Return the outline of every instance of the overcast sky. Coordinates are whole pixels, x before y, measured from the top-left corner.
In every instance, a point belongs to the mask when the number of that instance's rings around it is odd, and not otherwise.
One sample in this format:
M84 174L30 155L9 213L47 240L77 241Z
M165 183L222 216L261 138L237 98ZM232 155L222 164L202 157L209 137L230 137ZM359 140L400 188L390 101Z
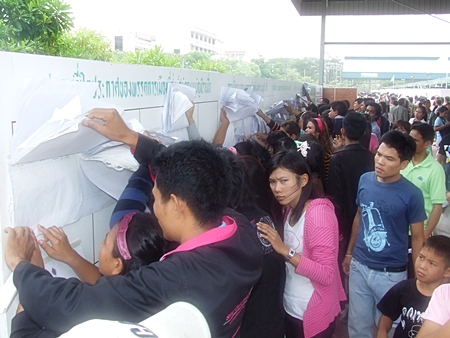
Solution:
M216 34L224 43L225 50L244 50L253 55L260 54L267 58L280 57L318 57L320 45L320 17L300 17L290 0L228 0L224 1L214 0L129 0L125 2L117 0L66 0L72 7L77 27L86 27L102 31L106 34L118 29L133 30L143 33L154 34L160 29L173 30L183 26L190 25L204 29ZM366 16L362 17L344 16L327 17L326 41L361 41L450 42L449 34L450 24L425 15L412 16ZM327 55L341 57L346 56L450 56L450 46L350 46L327 46L325 51ZM450 22L450 15L439 16Z

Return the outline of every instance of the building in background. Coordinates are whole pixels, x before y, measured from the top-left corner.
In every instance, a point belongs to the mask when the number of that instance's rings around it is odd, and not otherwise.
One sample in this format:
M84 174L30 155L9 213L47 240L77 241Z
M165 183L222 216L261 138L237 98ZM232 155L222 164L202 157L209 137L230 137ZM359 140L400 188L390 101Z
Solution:
M156 36L143 33L136 32L130 31L118 31L116 35L113 36L109 36L112 41L112 46L114 50L130 52L130 51L145 50L153 48L156 44Z
M131 31L119 31L113 35L109 35L114 49L128 52L133 51L150 49L157 45L162 46L163 50L168 53L183 54L193 51L205 52L213 54L223 54L223 43L216 34L197 27L180 26L176 32L167 30L157 31L151 34Z
M192 27L190 30L190 50L185 52L194 51L198 51L211 53L216 54L223 54L223 42L219 39L217 35L213 33L197 27Z
M435 56L400 56L396 57L388 56L346 56L344 60L342 76L344 79L355 80L369 80L373 81L382 80L387 80L391 82L392 86L399 87L399 86L411 88L422 87L445 87L445 83L450 66L449 59L447 56L443 57Z
M224 51L224 53L223 55L227 58L233 59L237 59L242 60L246 58L246 51Z

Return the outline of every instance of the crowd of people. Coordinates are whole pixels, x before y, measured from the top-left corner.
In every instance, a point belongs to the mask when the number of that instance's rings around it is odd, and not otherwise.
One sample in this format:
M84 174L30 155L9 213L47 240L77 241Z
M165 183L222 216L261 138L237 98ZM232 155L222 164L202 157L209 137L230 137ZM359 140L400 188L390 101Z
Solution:
M285 105L291 117L278 124L260 110L256 114L268 124L270 134L257 133L228 149L221 147L230 124L223 107L220 116L221 123L211 144L201 139L193 118L193 107L187 113L189 139L166 147L152 137L131 131L114 109L93 109L82 124L113 140L129 146L140 166L130 179L111 216L109 231L100 248L98 266L91 264L75 252L63 230L59 227L39 228L45 237L39 241L28 227L8 228L5 249L6 264L13 273L21 302L11 325L11 337L55 337L90 319L105 319L138 323L178 301L191 303L204 315L212 337L322 338L333 337L338 322L347 323L349 337L444 337L450 334L450 246L450 224L440 222L450 200L450 98L417 98L388 98L377 103L371 98L330 102L324 98L320 104L297 107ZM80 279L56 279L44 269L40 248L52 258L67 263Z

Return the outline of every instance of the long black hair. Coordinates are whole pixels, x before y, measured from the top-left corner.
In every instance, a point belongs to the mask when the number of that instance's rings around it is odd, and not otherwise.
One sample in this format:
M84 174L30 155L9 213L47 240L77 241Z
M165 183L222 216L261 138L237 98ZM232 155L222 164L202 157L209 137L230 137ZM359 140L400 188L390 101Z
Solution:
M306 174L308 175L308 181L306 185L302 188L302 192L299 201L295 207L292 211L291 216L292 223L297 223L303 213L304 206L309 199L315 198L313 191L312 181L310 178L311 175L309 166L305 158L301 154L296 151L281 151L272 157L269 167L268 171L269 177L272 173L272 172L279 168L289 171L294 174L300 176Z
M112 254L113 258L121 258L124 265L120 275L123 275L130 271L157 261L162 257L166 249L166 242L163 236L162 230L156 218L153 214L142 212L134 214L130 221L128 227L126 234L126 242L131 257L129 260L125 260L120 253L116 241L114 243Z

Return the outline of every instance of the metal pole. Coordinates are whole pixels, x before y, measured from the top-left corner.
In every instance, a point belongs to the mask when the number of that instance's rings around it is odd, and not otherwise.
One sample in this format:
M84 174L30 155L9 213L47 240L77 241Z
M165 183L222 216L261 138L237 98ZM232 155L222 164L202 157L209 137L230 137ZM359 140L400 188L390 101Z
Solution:
M326 16L326 0L322 0L322 8L321 29L321 34L320 49L319 70L319 79L318 83L323 86L324 84L324 58L325 38L325 30L326 24L325 26Z

